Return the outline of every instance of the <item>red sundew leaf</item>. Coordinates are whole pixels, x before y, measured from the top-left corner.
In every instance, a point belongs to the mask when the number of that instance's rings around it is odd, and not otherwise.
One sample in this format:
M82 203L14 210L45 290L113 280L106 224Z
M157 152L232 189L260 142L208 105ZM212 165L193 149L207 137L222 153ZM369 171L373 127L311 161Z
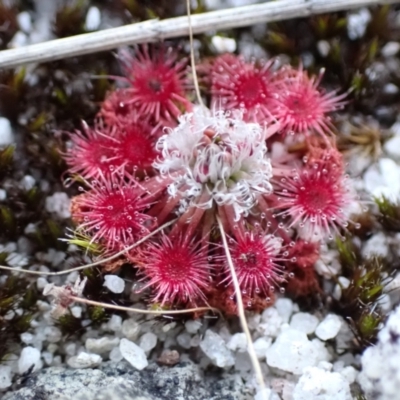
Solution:
M276 87L274 79L274 75L271 70L274 60L261 63L258 67L254 62L248 63L241 57L229 54L225 54L216 58L210 70L211 82L212 104L218 108L222 108L225 110L233 110L242 109L244 112L244 117L246 121L258 122L273 121L273 116L272 112L275 106L276 100Z
M206 252L192 241L188 241L181 237L176 237L172 239L163 234L159 242L148 242L135 258L137 263L141 266L144 275L147 282L143 289L150 287L153 293L152 301L170 305L191 303L192 304L204 303L205 299L205 294L209 288L210 284L210 272L212 267L209 263Z
M187 111L191 109L191 105L185 95L185 90L188 86L188 82L186 76L186 59L178 62L176 54L169 49L164 49L154 50L150 53L147 46L143 46L137 49L134 56L126 51L120 53L120 59L123 65L126 76L130 84L129 88L125 89L129 95L128 103L132 104L135 108L139 118L151 119L157 124L164 120L167 121L175 121L181 115L182 111Z
M277 106L274 110L274 116L281 123L281 128L285 133L309 135L312 131L324 136L328 135L332 130L332 126L329 118L327 114L340 109L347 103L343 100L348 94L337 95L335 91L326 93L318 88L323 72L317 77L309 77L307 73L302 68L296 69L289 67L284 67L279 71L277 81Z
M118 250L124 246L134 243L137 239L146 235L155 227L155 219L145 214L145 212L150 205L146 198L146 194L136 182L133 178L127 180L119 175L115 174L108 177L103 177L97 181L92 182L90 190L75 198L74 205L72 209L72 218L80 223L77 230L83 231L91 236L91 241L104 243L107 248L111 250Z

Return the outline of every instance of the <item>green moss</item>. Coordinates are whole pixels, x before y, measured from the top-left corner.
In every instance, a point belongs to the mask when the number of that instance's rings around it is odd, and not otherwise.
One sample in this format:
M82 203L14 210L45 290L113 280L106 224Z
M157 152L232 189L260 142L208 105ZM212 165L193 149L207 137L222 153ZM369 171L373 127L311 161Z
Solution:
M379 213L378 217L379 221L386 230L391 231L400 232L400 204L391 201L384 196L374 199L379 209Z

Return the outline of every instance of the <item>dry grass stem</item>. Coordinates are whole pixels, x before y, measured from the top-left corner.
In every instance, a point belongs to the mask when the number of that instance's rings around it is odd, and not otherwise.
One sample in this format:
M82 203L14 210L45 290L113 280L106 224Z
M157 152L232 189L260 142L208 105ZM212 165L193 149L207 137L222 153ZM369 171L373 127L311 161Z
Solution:
M22 269L5 266L0 265L0 270L7 270L15 272L22 272L28 274L34 275L49 276L55 276L64 275L75 271L79 271L84 269L93 267L110 261L122 255L138 246L157 233L176 222L176 219L175 219L164 224L147 235L139 240L135 243L129 246L117 253L109 257L87 264L77 267L62 271L54 272L46 272L26 270Z
M235 292L238 312L239 318L241 323L242 329L245 334L247 341L248 349L248 353L252 363L255 372L258 385L261 392L266 388L264 380L260 363L256 354L250 332L248 326L244 310L243 299L241 293L240 287L233 263L229 248L225 231L222 223L218 215L217 218L220 231L222 237L223 245L225 252L230 271Z
M70 37L3 51L0 52L0 68L11 68L30 63L37 63L62 59L69 57L105 51L128 45L161 41L166 39L186 36L189 31L189 21L187 16L161 20L156 19L128 25ZM280 0L258 4L215 11L194 15L190 20L193 33L197 34L212 31L216 29L220 31L228 29L249 26L260 23L291 19L298 17L306 17L312 15L346 10L370 6L399 3L400 0Z

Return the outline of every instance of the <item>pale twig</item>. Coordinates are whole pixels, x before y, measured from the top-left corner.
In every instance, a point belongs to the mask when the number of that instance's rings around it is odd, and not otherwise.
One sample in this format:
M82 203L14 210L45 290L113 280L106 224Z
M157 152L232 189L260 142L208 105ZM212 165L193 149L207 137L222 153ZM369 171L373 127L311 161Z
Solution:
M0 68L10 68L29 63L37 63L56 60L64 58L110 50L123 46L134 44L161 41L166 39L186 36L189 28L188 16L180 17L162 20L151 20L110 29L59 39L0 52ZM377 5L399 3L400 0L280 0L258 4L215 11L194 15L191 19L191 25L194 34L209 32L217 29L220 31L228 29L248 26L256 24L308 16L317 14L333 12Z
M192 313L200 311L211 311L217 313L221 315L220 310L212 307L201 307L193 308L178 310L148 310L122 306L90 300L83 298L75 296L70 296L70 300L72 301L90 305L99 306L105 308L123 311L133 312L141 314L167 315L171 315L188 313Z
M244 310L244 306L239 283L235 270L233 262L227 241L226 235L221 219L217 216L218 223L228 264L235 292L237 305L238 313L242 328L247 340L248 349L248 353L252 363L256 376L259 387L261 393L264 393L264 389L266 388L264 380L260 363L256 354L250 332L248 326Z
M71 272L78 271L96 266L112 260L118 257L135 248L157 233L171 225L177 221L175 219L164 224L150 233L133 244L118 252L109 257L87 264L77 267L62 271L54 272L46 272L26 270L22 269L5 266L0 265L0 270L7 270L15 272L22 272L27 274L47 276L56 276L63 275L67 274Z
M195 59L193 41L193 33L191 21L190 0L186 0L187 12L188 21L189 29L190 51L191 59L191 65L195 90L198 101L201 106L204 106L201 95L198 82L196 68L195 63Z

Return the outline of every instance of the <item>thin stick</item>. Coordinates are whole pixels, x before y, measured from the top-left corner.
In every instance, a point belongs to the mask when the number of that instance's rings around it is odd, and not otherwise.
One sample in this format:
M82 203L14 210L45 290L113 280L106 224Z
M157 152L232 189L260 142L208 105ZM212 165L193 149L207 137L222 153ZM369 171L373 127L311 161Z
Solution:
M186 309L178 310L148 310L129 307L120 306L107 303L99 302L75 296L70 296L70 299L75 302L91 305L98 306L105 308L123 311L133 312L141 314L153 314L157 315L178 314L190 313L200 311L212 311L217 313L221 315L220 310L212 307L202 307Z
M199 87L196 69L195 62L194 50L193 39L193 33L191 20L190 1L191 0L186 0L187 9L187 13L189 29L190 51L191 61L191 65L193 76L193 78L195 89L196 94L199 104L204 107L204 103L203 103Z
M117 253L109 257L87 264L77 267L62 271L54 272L46 272L26 270L22 269L5 266L0 265L0 270L7 270L26 273L27 274L47 276L56 276L68 274L68 273L81 270L99 265L112 260L120 256L138 246L157 233L176 222L177 218L164 224L150 233L133 244L129 246Z
M156 19L105 30L59 39L0 52L0 69L15 67L25 64L52 61L69 57L105 51L132 44L154 42L169 38L184 37L188 31L188 17L184 16L160 21ZM399 3L399 0L280 0L267 2L260 4L238 7L199 14L192 16L191 21L193 33L197 34L212 31L216 29L220 31L228 29L254 25L255 24L308 16L318 14L378 5Z
M244 310L243 299L241 293L240 287L233 263L229 248L226 237L226 235L221 219L217 214L217 219L220 231L227 260L229 266L233 284L235 291L237 305L239 317L241 324L247 340L248 349L248 353L252 363L256 376L259 386L261 393L266 387L263 376L262 371L258 358L256 354L247 322Z

